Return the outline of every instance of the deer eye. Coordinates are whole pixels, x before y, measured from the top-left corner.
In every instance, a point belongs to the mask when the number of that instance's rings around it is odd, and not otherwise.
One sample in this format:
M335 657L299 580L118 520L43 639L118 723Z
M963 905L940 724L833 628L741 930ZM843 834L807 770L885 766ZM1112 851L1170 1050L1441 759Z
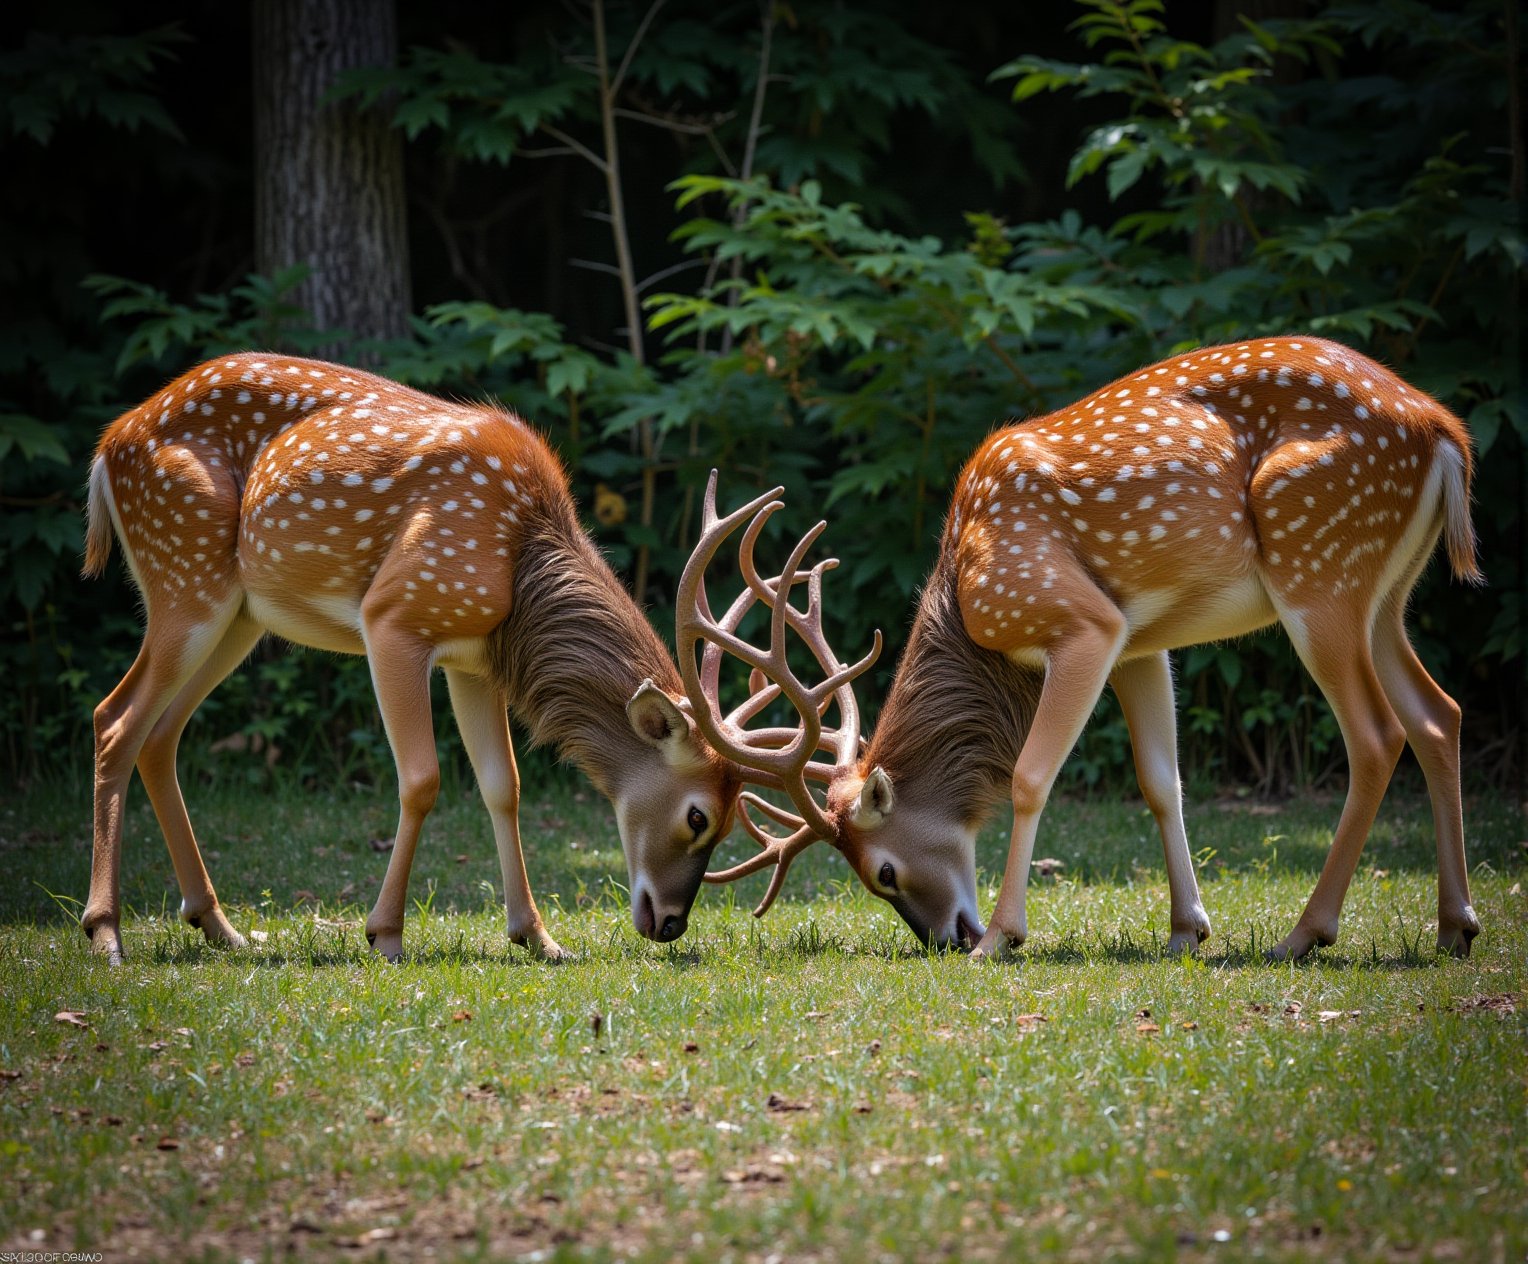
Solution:
M692 806L689 810L687 816L687 824L691 829L694 837L698 838L707 828L708 822L706 815L697 808Z
M878 881L882 887L892 890L896 890L895 870L890 862L886 862L881 866L878 876Z

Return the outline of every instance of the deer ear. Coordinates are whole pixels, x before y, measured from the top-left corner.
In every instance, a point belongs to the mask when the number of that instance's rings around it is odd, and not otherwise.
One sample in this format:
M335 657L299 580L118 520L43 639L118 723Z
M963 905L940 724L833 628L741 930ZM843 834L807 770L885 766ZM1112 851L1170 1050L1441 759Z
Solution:
M660 752L670 765L692 762L696 754L693 722L667 694L647 678L625 706L633 732L644 742Z
M894 807L894 792L892 780L882 767L878 766L873 767L864 782L854 810L853 824L860 829L873 829L884 823Z

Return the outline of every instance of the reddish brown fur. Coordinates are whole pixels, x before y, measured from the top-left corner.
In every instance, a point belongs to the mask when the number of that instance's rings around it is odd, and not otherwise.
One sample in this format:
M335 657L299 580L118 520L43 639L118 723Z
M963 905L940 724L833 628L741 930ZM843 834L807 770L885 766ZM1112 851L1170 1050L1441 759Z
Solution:
M729 820L738 785L731 767L695 739L676 703L678 673L657 636L580 527L564 472L547 445L520 419L496 406L440 400L356 369L280 356L244 352L195 368L113 423L100 440L91 474L85 571L98 574L108 558L113 525L148 610L144 647L128 676L97 711L96 849L85 926L110 928L104 951L119 954L117 867L125 786L135 760L164 827L184 893L183 915L229 943L238 938L219 913L174 781L174 752L185 719L266 629L302 645L367 656L399 772L402 807L397 845L367 933L398 950L409 861L438 786L427 682L432 667L445 668L456 715L491 813L504 872L511 935L558 956L531 899L518 842L518 780L505 721L505 704L582 766L615 803L634 883L644 894L638 928L656 938L680 935L705 862L696 847L716 841ZM704 812L708 825L699 837L685 827L687 810Z

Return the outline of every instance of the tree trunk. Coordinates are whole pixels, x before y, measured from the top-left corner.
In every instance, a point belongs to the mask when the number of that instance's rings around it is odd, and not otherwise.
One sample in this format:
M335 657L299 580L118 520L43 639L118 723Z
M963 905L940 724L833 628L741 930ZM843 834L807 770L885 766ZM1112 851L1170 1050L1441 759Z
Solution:
M381 109L360 110L354 103L327 104L324 98L341 72L357 67L393 65L398 41L392 0L255 0L252 11L255 142L256 269L266 275L303 263L311 272L291 296L310 312L316 329L336 331L335 343L322 349L328 355L345 354L356 340L400 337L407 333L410 297L401 137Z

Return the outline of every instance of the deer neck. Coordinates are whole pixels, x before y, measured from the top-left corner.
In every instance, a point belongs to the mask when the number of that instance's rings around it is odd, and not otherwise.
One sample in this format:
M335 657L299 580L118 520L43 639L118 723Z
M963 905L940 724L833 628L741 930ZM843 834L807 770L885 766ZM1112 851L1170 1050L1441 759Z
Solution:
M1043 673L973 643L963 623L957 598L957 568L950 557L942 555L921 598L914 625L889 695L881 711L863 766L881 765L892 777L899 805L957 817L963 827L974 828L1008 795L1013 769L1028 732L1043 681Z
M631 730L624 707L646 678L673 694L682 692L676 669L656 633L577 522L571 505L552 506L538 521L529 522L514 568L511 612L490 640L490 662L513 711L529 727L536 742L554 744L562 757L578 766L608 798L625 770L652 753Z

